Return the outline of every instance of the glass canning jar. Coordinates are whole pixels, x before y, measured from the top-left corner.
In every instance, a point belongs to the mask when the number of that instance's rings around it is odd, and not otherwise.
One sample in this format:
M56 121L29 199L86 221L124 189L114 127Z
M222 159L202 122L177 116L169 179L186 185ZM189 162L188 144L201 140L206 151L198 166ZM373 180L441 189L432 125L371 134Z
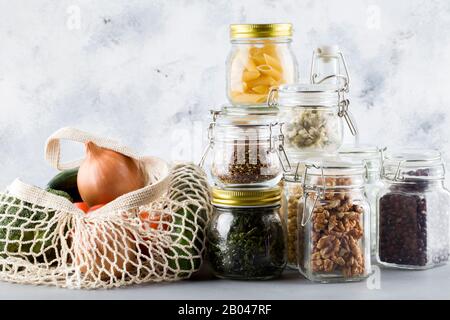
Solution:
M280 111L279 115L280 121L284 123L286 151L290 159L300 159L310 155L336 152L341 146L343 142L343 118L345 119L352 133L356 136L356 130L348 111L349 100L344 99L344 91L340 89L335 85L327 84L289 84L272 89L268 101L269 107L278 107Z
M213 112L213 120L209 128L210 141L208 150L212 152L211 174L215 184L222 188L263 188L276 186L282 177L283 168L289 164L284 152L283 143L282 125L276 121L278 109L263 107L224 107L221 111Z
M297 64L295 57L291 49L292 35L292 25L288 23L282 24L236 24L230 26L230 33L232 48L227 60L227 93L229 101L235 105L243 105L266 104L268 94L271 87L280 85L286 83L293 83L297 82L298 75Z
M362 160L366 165L367 170L366 175L365 191L366 197L370 205L370 225L371 253L373 258L376 259L376 215L377 193L384 187L380 177L381 169L381 156L380 149L377 147L365 145L345 145L339 150L339 154L344 157Z
M450 255L449 223L450 195L444 186L445 168L439 152L434 150L412 149L386 151L383 156L382 178L385 186L378 194L377 213L378 217L377 244L378 251L377 258L382 266L407 269L426 269L447 263Z
M209 261L216 277L240 280L263 280L278 277L282 272L286 264L286 245L285 230L279 215L281 192L279 187L262 190L223 190L215 188L212 193L214 210L207 232L208 240L207 252Z
M336 282L359 281L368 277L371 271L370 256L370 241L369 218L370 208L364 193L365 175L365 168L363 162L342 158L336 158L332 160L308 160L305 164L306 168L303 177L303 194L298 213L299 230L298 243L298 266L301 273L310 280L323 283Z

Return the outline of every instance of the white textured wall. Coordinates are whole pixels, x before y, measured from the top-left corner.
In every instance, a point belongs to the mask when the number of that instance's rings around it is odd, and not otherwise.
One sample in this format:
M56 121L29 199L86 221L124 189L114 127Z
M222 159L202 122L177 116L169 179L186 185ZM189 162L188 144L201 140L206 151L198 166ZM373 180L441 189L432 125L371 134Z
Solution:
M172 156L189 158L192 149L198 158L199 133L193 134L195 145L191 148L189 132L194 132L211 107L225 102L225 61L229 47L228 24L238 22L293 22L295 27L294 48L301 67L301 77L305 79L313 46L323 43L338 43L346 54L352 77L352 109L358 121L362 141L383 145L408 144L440 148L450 157L449 133L450 129L450 2L446 0L386 0L296 1L292 0L262 1L232 1L226 0L204 1L71 0L0 0L0 186L4 187L18 175L28 182L43 184L54 173L43 160L43 146L46 138L58 128L70 125L120 139L145 153L168 157ZM183 150L177 153L169 145L183 140ZM80 11L80 29L74 19L78 7Z

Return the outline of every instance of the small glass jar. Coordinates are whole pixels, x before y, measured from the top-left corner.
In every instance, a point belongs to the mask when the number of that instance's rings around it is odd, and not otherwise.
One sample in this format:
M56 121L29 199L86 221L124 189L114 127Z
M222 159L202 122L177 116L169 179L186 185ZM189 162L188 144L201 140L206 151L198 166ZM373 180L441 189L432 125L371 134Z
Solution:
M262 190L229 190L213 189L213 201L214 211L207 230L208 242L207 248L208 259L215 275L220 278L243 280L263 280L279 277L286 264L286 245L285 230L279 215L281 192L279 187Z
M282 177L283 169L283 163L287 163L283 147L283 138L281 126L277 121L277 109L264 107L225 107L220 111L214 112L209 134L210 138L209 146L213 154L211 168L211 174L215 184L222 188L264 188L276 186Z
M381 167L381 156L380 149L374 146L360 145L356 146L352 145L345 145L339 150L339 154L344 157L362 160L365 164L367 169L367 174L365 186L364 185L366 197L370 205L370 231L371 252L372 258L376 259L376 216L377 194L384 187L380 177Z
M377 242L378 252L377 259L382 266L407 269L426 269L448 263L450 253L449 217L450 205L450 195L444 186L445 169L440 153L436 151L419 149L405 149L401 150L384 152L383 159L382 179L385 187L379 192L377 209L378 219Z
M280 108L280 121L284 123L285 148L290 159L301 159L308 155L328 153L336 152L341 146L343 142L343 118L345 119L352 133L356 135L356 130L350 117L348 111L348 100L344 99L343 92L337 86L328 84L291 84L272 89L268 102L269 106Z
M305 165L303 192L298 214L299 230L298 266L301 273L309 280L322 283L337 282L359 281L367 278L371 271L370 256L370 241L369 216L370 208L364 193L365 175L365 168L362 162L339 158L333 160L308 160Z
M227 88L228 98L231 103L235 105L245 105L266 104L267 100L267 96L271 87L280 85L286 83L293 83L297 82L298 75L297 64L295 57L291 49L292 33L292 25L288 23L286 24L241 24L231 25L230 32L232 47L227 60Z

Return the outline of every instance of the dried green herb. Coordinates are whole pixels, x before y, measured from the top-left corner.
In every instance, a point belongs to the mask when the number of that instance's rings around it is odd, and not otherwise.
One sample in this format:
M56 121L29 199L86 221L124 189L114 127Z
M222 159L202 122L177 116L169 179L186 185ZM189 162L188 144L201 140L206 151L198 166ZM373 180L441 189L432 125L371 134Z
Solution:
M267 279L279 276L286 265L286 247L284 231L276 208L272 207L246 208L231 208L216 208L216 214L210 226L208 233L208 255L210 263L216 274L220 277L239 279Z

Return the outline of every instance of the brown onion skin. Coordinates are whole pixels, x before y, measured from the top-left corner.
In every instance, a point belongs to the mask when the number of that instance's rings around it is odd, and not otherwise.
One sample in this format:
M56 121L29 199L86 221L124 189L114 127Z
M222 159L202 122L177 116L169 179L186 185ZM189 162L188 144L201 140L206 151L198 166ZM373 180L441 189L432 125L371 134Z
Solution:
M106 204L125 194L139 189L144 187L146 183L145 174L137 161L129 157L117 152L97 146L92 142L86 142L86 157L78 170L77 183L81 197L90 207L101 204Z

